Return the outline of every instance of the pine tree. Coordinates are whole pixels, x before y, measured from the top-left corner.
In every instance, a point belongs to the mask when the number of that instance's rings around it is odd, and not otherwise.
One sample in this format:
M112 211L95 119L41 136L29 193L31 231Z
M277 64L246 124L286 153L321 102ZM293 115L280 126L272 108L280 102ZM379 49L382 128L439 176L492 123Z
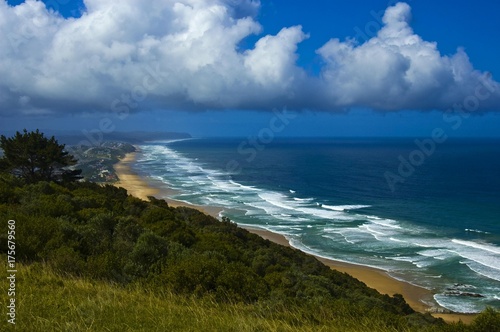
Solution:
M9 172L24 179L28 183L34 183L40 181L74 181L80 179L81 170L72 170L67 168L76 164L77 160L65 150L65 145L58 143L54 136L47 138L38 130L30 132L24 129L23 133L17 132L13 137L8 138L3 135L0 136L0 147L4 152L4 156L0 160L0 171Z

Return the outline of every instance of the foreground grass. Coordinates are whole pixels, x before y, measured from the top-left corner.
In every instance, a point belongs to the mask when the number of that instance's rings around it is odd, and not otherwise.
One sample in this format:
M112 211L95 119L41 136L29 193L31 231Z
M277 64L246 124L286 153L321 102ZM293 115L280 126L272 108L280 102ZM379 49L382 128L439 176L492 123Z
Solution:
M59 275L43 264L34 264L29 266L18 264L16 294L17 302L16 331L241 331L388 331L387 326L373 318L353 317L339 309L339 316L320 322L309 319L303 310L290 308L277 310L265 305L232 304L218 303L207 298L199 299L176 295L169 292L161 293L147 293L138 285L126 288L106 282L94 281ZM14 330L13 326L7 323L3 314L0 331ZM7 293L2 291L2 304L7 302Z
M8 324L4 314L0 323L0 331L121 331L294 331L417 331L422 330L418 326L406 329L388 329L383 319L379 320L375 317L354 317L340 307L337 317L325 317L321 322L308 316L304 308L287 308L258 304L230 304L217 302L208 298L198 299L174 294L170 292L159 293L146 292L139 284L127 288L102 281L96 281L58 275L44 264L18 265L16 291L17 309L15 326ZM499 331L499 312L487 311L479 316L471 325L456 324L428 327L423 331ZM7 292L2 292L2 308L7 302ZM316 313L322 308L316 308Z

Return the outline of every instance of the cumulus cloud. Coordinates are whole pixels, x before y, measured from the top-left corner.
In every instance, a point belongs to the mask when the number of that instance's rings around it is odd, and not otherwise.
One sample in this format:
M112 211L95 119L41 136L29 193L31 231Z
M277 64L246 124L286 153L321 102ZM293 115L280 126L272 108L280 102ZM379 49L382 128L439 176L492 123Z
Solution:
M323 87L328 99L338 105L371 107L377 109L393 110L404 109L446 109L457 103L462 103L469 97L475 97L479 90L479 97L489 95L488 100L480 100L483 107L499 107L500 85L487 74L474 70L465 52L461 48L451 57L441 55L435 42L424 41L420 36L416 35L409 24L411 19L411 7L405 3L399 3L387 9L383 18L384 25L376 36L359 45L353 40L342 42L338 39L332 39L317 51L326 63L322 73Z
M0 0L0 33L7 38L0 39L0 114L7 115L13 113L38 114L91 111L115 111L126 108L136 112L142 109L270 109L277 107L335 110L359 106L387 110L410 109L445 109L476 93L479 85L490 94L487 100L481 100L481 107L497 107L500 103L500 85L485 74L474 70L465 52L459 49L454 56L442 56L435 43L424 41L410 27L411 8L403 2L388 8L383 18L383 26L376 36L361 44L351 40L332 39L317 51L324 63L320 77L312 77L296 64L298 45L308 37L300 26L284 27L277 35L262 35L251 49L241 50L239 45L248 36L262 33L262 27L256 19L260 3L254 0L151 0L146 2L138 0L85 0L86 10L80 18L63 18L57 13L47 10L41 1L28 0L23 4L13 7Z

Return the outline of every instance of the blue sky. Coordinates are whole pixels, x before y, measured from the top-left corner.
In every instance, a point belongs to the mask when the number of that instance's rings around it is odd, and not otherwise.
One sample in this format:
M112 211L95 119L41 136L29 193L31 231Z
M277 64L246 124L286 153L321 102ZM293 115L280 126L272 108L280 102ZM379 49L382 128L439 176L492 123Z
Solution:
M45 1L49 9L34 1L0 0L0 32L7 37L0 46L0 120L0 131L41 128L97 131L105 124L116 131L139 130L187 131L196 136L254 136L270 125L277 112L293 112L294 116L276 136L427 136L436 128L441 128L451 136L499 136L500 120L500 22L496 17L500 4L487 0L450 2L422 0L398 4L394 1L297 1L207 0L166 1L152 0L146 4L138 0L114 1L95 0L77 1L57 0Z

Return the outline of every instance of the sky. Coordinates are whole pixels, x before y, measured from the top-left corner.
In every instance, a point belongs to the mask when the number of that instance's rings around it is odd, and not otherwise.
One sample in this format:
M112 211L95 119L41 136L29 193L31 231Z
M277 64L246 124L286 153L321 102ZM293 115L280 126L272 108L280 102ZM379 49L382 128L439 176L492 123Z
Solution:
M38 1L0 0L0 34L7 37L0 40L0 131L8 133L20 129L69 130L98 135L116 131L184 131L196 136L246 136L272 132L275 136L430 136L437 127L450 136L500 137L500 20L496 18L500 4L491 0L455 1L410 0L405 2L374 0L370 1L240 0L123 0L56 0Z

